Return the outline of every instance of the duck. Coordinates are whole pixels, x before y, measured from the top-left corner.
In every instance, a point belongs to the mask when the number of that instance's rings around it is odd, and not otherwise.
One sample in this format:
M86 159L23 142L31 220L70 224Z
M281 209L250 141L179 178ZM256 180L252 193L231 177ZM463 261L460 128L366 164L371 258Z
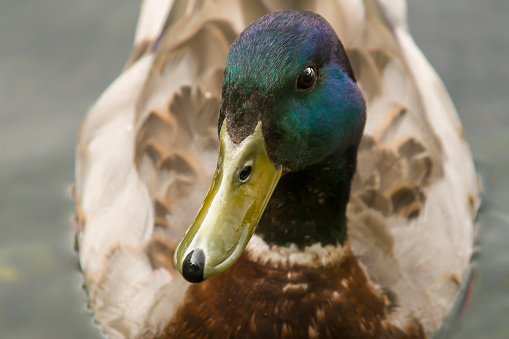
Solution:
M76 242L90 308L101 331L109 338L428 338L440 331L462 298L462 292L470 280L481 188L458 115L442 82L414 42L407 27L405 1L359 0L297 1L233 0L171 1L145 0L142 5L133 50L122 72L89 110L81 125L76 148L76 181L74 186Z

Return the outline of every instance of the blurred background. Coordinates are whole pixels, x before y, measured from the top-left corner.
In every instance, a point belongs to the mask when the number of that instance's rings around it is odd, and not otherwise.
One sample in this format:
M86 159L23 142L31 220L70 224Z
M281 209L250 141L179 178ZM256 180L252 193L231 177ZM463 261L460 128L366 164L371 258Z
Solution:
M75 142L82 117L100 94L119 73L131 50L140 2L135 0L29 1L2 0L0 7L0 338L101 338L100 331L95 327L91 313L86 308L87 299L81 287L83 281L78 269L78 259L72 248L73 235L70 225L73 207L70 191L74 178L74 160ZM480 216L480 236L481 254L477 262L477 275L469 307L454 334L453 338L509 338L509 178L509 19L509 1L501 0L429 0L425 1L409 0L409 27L418 45L436 69L450 92L464 126L485 190Z

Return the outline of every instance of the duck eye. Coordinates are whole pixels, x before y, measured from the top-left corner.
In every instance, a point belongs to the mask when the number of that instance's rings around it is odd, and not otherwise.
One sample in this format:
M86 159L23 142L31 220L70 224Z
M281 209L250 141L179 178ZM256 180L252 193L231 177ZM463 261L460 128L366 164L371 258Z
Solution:
M304 69L300 74L297 80L297 85L296 85L298 90L307 90L313 87L316 82L317 78L316 73L313 67L309 66Z
M249 177L252 171L252 167L250 166L243 166L238 173L238 177L241 182L246 182Z

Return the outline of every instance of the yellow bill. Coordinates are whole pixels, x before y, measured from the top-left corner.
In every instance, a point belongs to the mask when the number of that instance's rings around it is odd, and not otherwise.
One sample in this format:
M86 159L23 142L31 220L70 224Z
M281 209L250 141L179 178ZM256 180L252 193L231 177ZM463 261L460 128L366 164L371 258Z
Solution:
M248 243L281 176L282 170L281 166L277 167L268 158L265 148L261 122L259 122L253 133L237 145L232 142L226 130L226 123L223 123L220 133L220 148L217 169L208 192L196 217L174 254L174 265L187 281L194 282L200 282L231 267L238 259Z

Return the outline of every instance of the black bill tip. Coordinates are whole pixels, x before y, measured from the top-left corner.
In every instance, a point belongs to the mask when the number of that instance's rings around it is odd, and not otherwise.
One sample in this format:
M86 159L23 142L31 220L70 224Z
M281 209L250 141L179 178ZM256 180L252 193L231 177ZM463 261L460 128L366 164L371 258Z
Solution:
M204 270L205 264L205 255L202 249L196 248L188 254L183 262L182 269L182 274L184 278L188 281L192 283L198 283L203 281Z

